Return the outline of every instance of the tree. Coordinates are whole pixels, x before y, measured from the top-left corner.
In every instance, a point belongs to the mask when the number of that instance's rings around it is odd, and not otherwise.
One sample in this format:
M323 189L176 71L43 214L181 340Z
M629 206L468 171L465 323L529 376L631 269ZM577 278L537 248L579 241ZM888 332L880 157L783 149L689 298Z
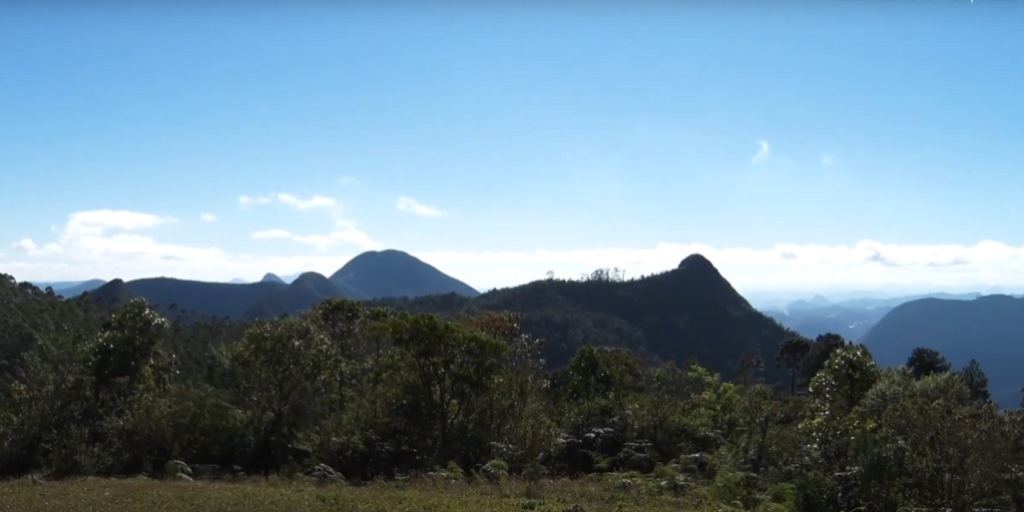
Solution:
M1019 410L1004 414L1006 437L1009 441L1009 461L1008 468L1004 473L1003 486L1006 490L1016 512L1024 512L1024 411Z
M764 362L760 355L752 353L744 353L741 357L737 365L736 371L736 375L742 385L746 386L756 382L765 368Z
M586 346L578 351L566 368L558 372L554 378L554 389L562 433L554 458L562 470L571 473L580 473L612 469L616 458L623 450L628 437L636 426L634 413L638 408L638 400L645 390L646 368L642 361L626 349Z
M550 411L549 388L550 382L541 357L542 341L522 332L517 314L486 312L460 321L466 328L486 334L504 343L507 348L507 354L492 396L494 401L487 405L495 419L495 456L510 463L513 471L521 470L534 471L539 458L554 440L555 430Z
M860 345L837 349L811 382L809 388L810 402L808 406L809 417L805 420L804 427L812 437L812 442L818 449L818 454L826 465L836 468L846 467L849 456L849 448L850 430L853 426L848 417L852 411L880 378L880 370L867 349Z
M566 368L557 375L556 379L561 400L568 405L579 407L584 413L580 418L594 421L607 420L622 412L617 408L627 396L642 390L644 375L644 364L627 350L587 346L578 351Z
M105 325L93 349L92 369L98 392L117 385L125 386L129 389L139 386L145 380L155 378L151 371L155 363L158 344L167 333L169 325L167 320L149 308L142 299L134 299L113 315Z
M655 453L662 461L674 460L683 455L717 452L729 440L737 438L742 427L741 411L744 405L739 386L723 381L716 375L696 363L691 363L682 368L674 363L667 363L654 370L645 389L632 401L639 405L634 415L636 437L650 442Z
M859 448L853 465L859 469L860 499L882 510L921 507L931 510L950 510L960 512L982 509L1002 509L1000 486L1004 477L1012 472L1010 465L1011 442L1004 429L1004 420L993 404L980 405L972 399L963 381L947 371L916 379L906 374L890 374L865 397L854 415L857 421L851 437Z
M988 379L980 365L975 359L971 359L968 363L958 374L965 384L970 392L972 400L981 403L987 403L991 399L988 387Z
M405 400L403 412L410 437L418 451L426 456L425 462L439 464L461 456L467 462L481 458L490 439L483 406L491 395L500 376L502 364L507 352L506 346L492 336L464 328L433 315L406 315L394 318L393 334L395 346L399 352L399 367L394 376L401 380Z
M806 382L810 382L825 364L831 356L833 352L848 345L847 341L840 334L830 333L826 333L818 336L810 346L808 352L802 361L800 371Z
M340 359L336 345L304 319L283 319L278 321L257 323L247 331L242 341L233 349L232 360L240 405L247 410L254 440L250 464L265 473L277 469L303 451L297 443L302 432L311 429L317 421L334 412L339 405L340 385L342 379Z
M811 349L810 343L805 339L801 337L795 337L789 339L782 344L776 359L778 367L787 367L790 371L790 386L792 395L796 395L797 377L800 369L800 365Z
M919 347L914 349L905 366L910 373L917 379L930 375L949 372L951 367L948 361L938 351L922 347Z

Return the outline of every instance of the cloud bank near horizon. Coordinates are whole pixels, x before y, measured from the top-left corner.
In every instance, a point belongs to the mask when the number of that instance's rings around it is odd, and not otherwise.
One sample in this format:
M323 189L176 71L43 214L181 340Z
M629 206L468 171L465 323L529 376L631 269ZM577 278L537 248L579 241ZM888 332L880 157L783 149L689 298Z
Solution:
M562 250L448 251L417 251L415 247L398 247L481 290L511 286L543 278L550 270L556 277L574 279L597 268L617 267L625 270L628 278L671 270L690 253L703 253L741 293L804 292L808 294L843 291L872 290L888 293L1003 289L1016 292L1024 289L1024 247L988 240L969 245L953 244L896 244L865 240L849 245L779 244L768 247L720 247L697 243L663 242L647 247L605 247ZM310 270L330 274L362 250L384 245L370 245L363 237L330 236L322 243L310 239L311 254L256 254L226 251L218 247L164 243L151 232L179 221L172 217L122 210L97 210L72 213L54 241L42 243L26 237L9 243L10 250L0 257L0 272L12 274L20 280L67 280L118 277L128 279L157 276L216 281L244 278L255 280L268 271L286 275ZM271 238L303 238L283 230L253 233L254 245ZM354 227L338 226L341 231Z

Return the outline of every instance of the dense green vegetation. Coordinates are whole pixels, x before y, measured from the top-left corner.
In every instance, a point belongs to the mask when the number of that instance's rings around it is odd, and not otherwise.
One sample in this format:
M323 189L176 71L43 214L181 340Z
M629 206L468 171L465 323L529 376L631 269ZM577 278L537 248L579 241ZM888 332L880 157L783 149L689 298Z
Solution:
M685 362L691 358L731 379L744 365L772 360L780 343L790 335L787 330L753 308L703 256L692 254L668 272L627 280L618 269L600 269L578 280L547 279L474 296L467 291L421 295L452 290L456 281L403 252L385 251L359 255L330 278L312 272L301 275L290 286L270 281L245 285L183 281L165 278L136 280L126 283L116 280L89 294L88 300L101 309L111 312L135 298L142 298L170 319L227 317L247 321L302 314L327 299L378 297L376 305L413 313L435 313L451 319L488 313L515 312L524 332L543 339L542 354L548 369L563 368L580 348L588 345L626 348L649 362ZM337 285L361 283L359 290L372 290L380 295L350 294ZM774 365L765 365L765 379L776 382L783 376ZM366 281L376 281L372 289Z
M580 280L547 279L505 289L494 290L472 299L449 295L384 301L380 304L410 312L443 314L449 318L491 312L511 312L516 314L524 331L544 340L543 355L550 369L562 368L583 346L623 347L652 363L696 361L729 379L739 375L745 366L762 364L765 379L770 382L782 381L783 374L773 365L763 363L774 359L779 346L791 333L753 308L730 284L705 257L695 254L684 259L677 268L658 274L625 281L615 270L600 269Z
M225 320L172 322L140 301L132 301L100 320L89 300L65 301L7 278L0 282L4 374L0 394L0 473L11 476L39 474L54 478L86 475L227 478L240 475L301 475L321 481L358 481L438 478L477 485L549 485L552 478L599 479L621 496L651 496L653 511L667 503L723 510L899 510L911 507L964 511L988 508L1024 510L1024 414L1000 410L987 399L984 373L978 364L953 372L938 352L915 351L905 369L881 369L867 350L829 334L812 341L795 337L776 345L770 359L754 352L741 356L728 380L701 365L701 358L656 363L623 347L580 346L565 365L551 370L542 357L544 341L533 337L512 314L470 311L445 318L330 299L302 315L243 325ZM501 491L488 491L465 499L497 499ZM478 501L480 507L501 510L499 502ZM4 486L12 493L31 483ZM572 510L612 509L607 504ZM568 510L538 503L541 510Z

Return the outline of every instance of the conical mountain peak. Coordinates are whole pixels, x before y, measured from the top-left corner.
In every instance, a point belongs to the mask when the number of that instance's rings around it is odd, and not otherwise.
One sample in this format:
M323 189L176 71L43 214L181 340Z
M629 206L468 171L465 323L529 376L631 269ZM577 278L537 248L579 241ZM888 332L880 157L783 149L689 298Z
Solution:
M681 261L678 267L679 269L712 271L717 272L717 270L711 262L711 261L701 254L695 253L688 256Z
M330 277L331 282L354 298L367 299L386 297L409 297L453 293L465 296L477 296L478 292L464 283L445 274L436 268L407 253L396 250L367 251L355 257Z
M266 273L261 280L261 282L268 283L285 284L284 280L275 274L273 273Z

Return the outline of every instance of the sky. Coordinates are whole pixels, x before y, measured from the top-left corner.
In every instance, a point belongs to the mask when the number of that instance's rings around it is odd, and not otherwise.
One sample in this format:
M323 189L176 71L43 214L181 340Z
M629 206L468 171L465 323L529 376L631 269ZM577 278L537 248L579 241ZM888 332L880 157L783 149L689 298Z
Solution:
M377 4L354 2L95 2L86 6L60 2L3 2L0 13L0 270L24 281L160 276L223 281L312 270L329 274L362 250L402 248L482 291L543 278L547 271L570 278L600 267L620 267L629 278L669 270L690 252L702 252L745 294L876 293L978 290L1024 292L1024 3L1005 1L844 1L828 2L434 2Z

